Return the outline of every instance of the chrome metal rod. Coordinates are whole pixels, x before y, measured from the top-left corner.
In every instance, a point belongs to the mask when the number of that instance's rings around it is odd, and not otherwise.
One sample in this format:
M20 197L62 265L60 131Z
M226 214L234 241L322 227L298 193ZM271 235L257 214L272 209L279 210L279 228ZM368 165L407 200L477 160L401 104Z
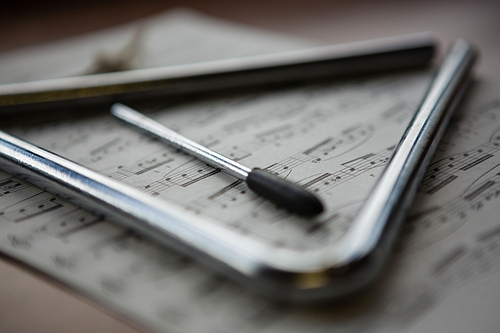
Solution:
M114 104L111 109L111 113L116 117L140 129L156 136L173 146L182 150L189 154L214 167L222 170L236 178L245 181L252 169L238 163L185 137L150 118L122 104Z
M272 201L291 212L306 216L312 216L323 212L323 206L317 197L303 188L284 179L262 170L256 168L251 169L191 140L168 128L154 120L132 109L121 104L114 104L111 109L111 113L118 118L135 127L158 137L168 144L180 149L213 167L221 170L241 180L246 182L250 189L262 196Z
M429 164L450 120L451 116L469 83L470 70L476 58L476 51L469 43L463 40L457 40L449 51L418 110L404 134L395 151L379 180L374 187L345 239L346 253L350 252L351 258L361 257L373 251L376 247L390 246L399 230L414 197L421 180Z
M121 72L100 74L0 85L0 114L24 109L43 108L48 106L80 103L124 102L133 99L149 97L159 97L210 92L227 89L244 88L292 83L298 81L321 78L328 78L340 75L382 71L428 65L433 57L437 42L433 34L427 32L293 51L263 55L181 65L133 70Z

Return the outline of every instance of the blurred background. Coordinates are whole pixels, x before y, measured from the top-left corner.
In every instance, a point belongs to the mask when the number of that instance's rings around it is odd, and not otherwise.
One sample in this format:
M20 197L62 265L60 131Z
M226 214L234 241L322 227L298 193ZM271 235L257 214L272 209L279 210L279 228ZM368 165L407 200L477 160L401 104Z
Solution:
M500 75L500 67L495 63L500 56L500 0L422 0L416 1L404 0L400 1L388 0L255 0L251 1L235 0L173 0L169 1L153 0L107 0L69 1L58 0L46 1L22 0L20 1L3 1L0 10L2 18L0 22L0 52L95 31L128 22L170 9L181 7L188 7L213 16L308 39L313 39L327 43L336 43L427 30L431 30L437 33L444 45L448 45L454 38L460 37L468 39L477 44L482 52L481 72Z
M3 1L0 7L0 53L16 49L72 37L129 22L171 9L182 7L190 8L209 15L259 28L306 39L311 39L326 43L337 43L428 30L434 31L442 42L441 54L456 37L463 37L475 43L480 49L481 59L477 69L478 77L487 80L500 80L500 1L494 0L469 1L465 0L421 0L417 1L349 0L255 0L251 1L235 0L174 0L170 1L150 0L95 0L81 1L59 0L45 1L22 0L18 1ZM4 257L0 257L0 309L1 314L0 332L138 332L125 319L113 317L104 309L58 284ZM15 309L24 308L22 313Z

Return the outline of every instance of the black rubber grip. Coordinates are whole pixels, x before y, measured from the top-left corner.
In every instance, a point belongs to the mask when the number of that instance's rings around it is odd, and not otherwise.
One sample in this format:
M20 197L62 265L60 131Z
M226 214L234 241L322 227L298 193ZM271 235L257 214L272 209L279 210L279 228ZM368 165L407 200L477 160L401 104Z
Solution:
M279 206L291 212L304 216L313 216L323 212L323 206L318 198L303 188L299 186L260 169L253 169L249 174L246 181L250 189L265 198L275 203Z

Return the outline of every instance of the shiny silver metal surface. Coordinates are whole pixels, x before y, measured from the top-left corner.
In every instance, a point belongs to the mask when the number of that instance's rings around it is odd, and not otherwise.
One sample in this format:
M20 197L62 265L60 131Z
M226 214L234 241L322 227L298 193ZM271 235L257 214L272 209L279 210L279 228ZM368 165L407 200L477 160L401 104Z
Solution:
M433 57L437 42L435 36L428 32L319 47L294 51L181 65L142 69L119 72L72 77L0 85L0 113L41 108L54 105L67 105L110 102L122 102L150 97L161 97L210 92L230 89L269 86L280 84L288 84L298 81L369 72L376 72L428 65Z
M216 168L221 169L236 178L245 181L252 169L238 163L187 138L174 131L169 129L161 124L122 104L114 104L111 108L111 113L118 118L145 131L153 134L166 141L173 146L184 151L210 165Z
M475 57L475 50L467 42L459 40L454 45L441 66L422 103L379 181L376 185L351 228L339 242L323 248L305 251L297 249L278 249L256 239L252 239L225 228L207 218L202 219L170 203L145 195L136 189L113 180L66 159L0 131L0 168L61 196L101 216L143 233L163 244L176 249L268 296L293 301L311 301L344 296L369 285L381 272L423 174L443 134L450 117L461 95Z
M300 215L309 217L320 214L324 211L324 207L321 201L313 194L302 187L276 175L257 168L251 169L187 138L157 122L134 110L121 104L114 104L111 108L111 113L119 119L132 126L149 134L153 134L168 144L198 159L215 168L225 172L232 176L245 182L253 192L283 208L293 213Z
M455 107L468 84L469 72L476 57L476 52L470 44L463 40L457 40L447 55L433 81L423 101L402 138L381 177L372 190L368 198L357 217L345 240L345 251L351 259L363 257L377 246L385 233L385 237L394 237L389 235L396 234L404 219L425 171L445 131Z

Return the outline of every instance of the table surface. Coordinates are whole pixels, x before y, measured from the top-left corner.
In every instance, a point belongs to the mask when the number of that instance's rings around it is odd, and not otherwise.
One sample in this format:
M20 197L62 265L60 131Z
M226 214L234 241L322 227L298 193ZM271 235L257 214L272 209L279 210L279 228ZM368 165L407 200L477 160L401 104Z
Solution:
M443 46L447 46L456 38L464 38L477 45L482 55L476 72L480 79L493 80L500 77L500 67L497 63L500 55L500 1L481 0L477 1L455 0L386 1L376 0L353 1L341 0L256 0L252 1L234 0L215 0L211 1L195 0L179 1L141 0L71 1L45 1L23 0L0 5L3 18L0 22L0 52L78 35L121 24L169 9L180 7L188 7L210 15L285 34L332 43L337 43L428 30L436 32ZM124 318L118 318L106 309L50 279L35 272L8 258L0 256L0 331L7 332L140 332L141 327L135 327Z

